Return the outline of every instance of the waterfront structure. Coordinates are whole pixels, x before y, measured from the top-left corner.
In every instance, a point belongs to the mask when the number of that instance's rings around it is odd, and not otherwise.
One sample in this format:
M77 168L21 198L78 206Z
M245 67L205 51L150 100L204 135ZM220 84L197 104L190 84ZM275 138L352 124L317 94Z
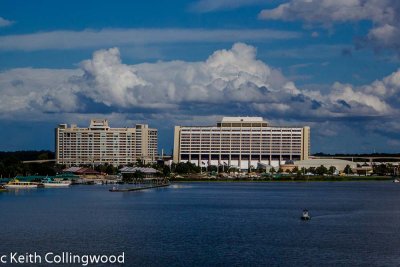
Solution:
M127 174L136 174L134 173L139 172L142 174L143 174L144 178L152 178L157 177L158 172L156 169L147 167L124 167L119 170L122 175Z
M115 166L124 165L135 162L140 159L145 163L154 162L157 155L157 151L158 133L157 129L150 128L145 124L138 124L133 128L111 128L106 119L92 119L88 128L81 128L72 123L69 128L67 124L61 124L55 129L56 151L56 162L59 164L65 164L66 166L88 164L95 165L108 163Z
M234 167L242 169L255 168L260 163L276 166L283 164L288 160L303 160L308 159L310 151L310 130L309 126L299 127L271 126L260 117L225 117L215 126L175 126L174 139L174 149L173 160L175 163L182 162L191 162L199 166L205 167L211 165L228 167Z
M347 165L349 165L351 169L356 169L357 167L357 163L351 161L339 159L330 159L326 158L324 159L311 159L298 161L294 162L294 166L298 167L298 169L304 168L308 169L312 167L316 168L321 166L322 165L328 168L332 166L336 168L336 170L343 172Z

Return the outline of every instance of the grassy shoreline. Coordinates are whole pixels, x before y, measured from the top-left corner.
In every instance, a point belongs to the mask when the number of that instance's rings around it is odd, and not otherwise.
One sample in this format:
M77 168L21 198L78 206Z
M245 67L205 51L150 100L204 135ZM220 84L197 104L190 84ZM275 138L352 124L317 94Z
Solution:
M247 179L239 178L235 179L233 178L229 179L223 178L193 178L189 177L185 178L173 178L169 180L172 182L346 182L363 181L361 182L370 181L391 181L395 178L384 176L311 176L307 177L294 177L292 178L288 177L260 179Z

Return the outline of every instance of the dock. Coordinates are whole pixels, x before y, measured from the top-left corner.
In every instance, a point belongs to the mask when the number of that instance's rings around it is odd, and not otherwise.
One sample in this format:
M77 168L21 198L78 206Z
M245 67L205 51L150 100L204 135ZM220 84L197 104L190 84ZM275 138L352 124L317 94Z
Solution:
M169 186L171 184L167 183L169 184L163 184L147 186L143 187L127 188L120 189L116 188L109 189L110 192L127 192L138 191L143 190L156 188L165 187Z

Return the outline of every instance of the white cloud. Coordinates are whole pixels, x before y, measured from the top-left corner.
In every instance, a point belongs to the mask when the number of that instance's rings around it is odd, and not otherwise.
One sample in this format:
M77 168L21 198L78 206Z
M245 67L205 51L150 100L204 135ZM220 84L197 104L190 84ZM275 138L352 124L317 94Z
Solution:
M5 27L10 26L16 22L9 20L8 20L2 17L0 17L0 27Z
M266 2L265 0L234 0L236 1L228 0L201 0L194 3L189 7L191 11L203 13L216 11L220 10L233 9L245 6L249 6L251 5L258 4Z
M388 114L391 110L390 106L383 100L378 97L374 95L368 94L361 90L355 91L351 85L344 85L339 83L335 83L329 96L329 99L333 102L344 101L350 105L357 109L362 109L369 108L373 110L372 114ZM359 112L362 110L357 110L356 113L366 113L369 111Z
M117 49L101 50L95 53L93 59L85 61L80 65L85 74L75 80L77 86L81 88L83 93L95 101L109 106L159 108L174 107L183 102L209 102L216 103L225 100L245 102L254 101L260 101L263 93L258 88L265 87L271 90L279 90L276 86L283 88L287 82L267 65L256 59L256 48L238 42L229 50L221 50L214 52L205 62L186 62L182 61L160 62L151 64L147 63L130 66L121 63ZM288 90L293 90L292 85L288 84Z
M396 0L323 0L316 1L306 0L291 0L286 3L282 4L275 8L262 10L259 14L259 19L292 21L299 20L303 21L308 25L321 25L325 27L329 27L335 23L356 22L365 20L373 22L373 26L365 38L365 42L372 45L376 48L387 48L394 49L400 52L400 39L399 35L400 25L400 2ZM361 41L359 44L363 44Z
M65 70L43 69L21 68L19 69L14 69L0 73L0 92L2 97L0 99L0 111L2 117L7 116L11 117L16 114L34 114L46 112L63 112L78 111L79 107L77 105L78 101L77 90L68 80L71 76L82 72L78 70Z
M394 25L384 24L385 25L374 27L376 28L371 29L367 36L368 40L369 40L384 47L391 48L395 48L399 46L400 44L399 34L400 32L399 27L400 25L392 26Z
M332 120L343 120L350 121L354 118L380 118L384 121L400 114L400 70L382 79L363 86L336 83L324 93L316 89L309 90L299 88L279 71L257 59L256 51L254 47L241 43L235 43L231 49L224 49L216 51L203 61L197 62L173 61L128 65L121 61L118 48L96 51L91 59L82 61L78 69L68 70L33 69L29 68L8 70L0 73L0 118L17 119L48 119L48 113L58 113L57 117L73 118L80 117L86 119L95 114L124 114L126 119L140 119L154 121L167 119L175 122L186 121L197 116L214 116L218 114L257 114L267 118L313 122L322 122Z
M105 105L109 106L115 103L123 107L137 104L137 100L135 97L135 87L145 86L147 83L135 74L135 69L132 67L121 63L119 50L116 47L108 50L101 50L94 53L92 60L86 60L81 63L81 68L84 72L82 79L86 84L84 93L95 101L104 103Z
M174 28L156 29L134 28L132 29L110 29L74 31L63 31L41 32L29 34L11 35L0 36L0 50L9 51L19 50L26 51L33 51L50 49L57 50L61 50L85 48L94 48L120 46L139 45L149 44L186 42L209 43L246 41L252 41L267 42L273 40L300 38L302 34L295 32L264 29L216 29L212 30L204 29L192 29Z
M280 19L289 21L298 20L302 20L314 23L327 23L366 20L371 20L375 22L393 21L396 17L396 5L391 5L396 1L388 0L366 0L362 1L358 0L321 0L317 1L303 0L292 0L287 3L282 4L275 8L262 10L258 16L262 19Z

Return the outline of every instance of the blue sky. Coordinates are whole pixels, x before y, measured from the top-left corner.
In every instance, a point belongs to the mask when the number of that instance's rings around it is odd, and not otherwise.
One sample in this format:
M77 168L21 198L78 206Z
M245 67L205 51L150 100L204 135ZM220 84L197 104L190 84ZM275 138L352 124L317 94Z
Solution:
M54 149L53 129L60 123L76 123L85 128L91 118L109 118L111 126L130 126L136 123L146 122L159 129L160 149L171 150L174 125L212 125L224 115L262 116L273 125L310 125L312 130L312 152L344 153L399 152L400 73L399 68L400 36L398 16L400 4L393 0L371 1L323 0L319 1L297 0L263 0L137 1L11 1L1 0L0 8L0 124L5 131L0 131L0 150Z

